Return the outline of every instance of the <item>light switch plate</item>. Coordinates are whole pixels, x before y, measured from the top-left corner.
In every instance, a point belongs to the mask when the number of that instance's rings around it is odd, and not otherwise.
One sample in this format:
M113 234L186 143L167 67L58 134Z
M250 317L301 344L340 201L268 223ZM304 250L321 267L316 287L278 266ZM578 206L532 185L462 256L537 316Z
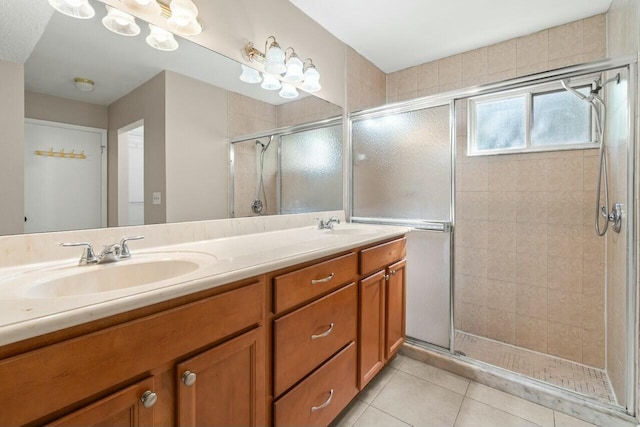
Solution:
M153 192L152 197L152 201L153 205L160 205L161 203L161 192Z

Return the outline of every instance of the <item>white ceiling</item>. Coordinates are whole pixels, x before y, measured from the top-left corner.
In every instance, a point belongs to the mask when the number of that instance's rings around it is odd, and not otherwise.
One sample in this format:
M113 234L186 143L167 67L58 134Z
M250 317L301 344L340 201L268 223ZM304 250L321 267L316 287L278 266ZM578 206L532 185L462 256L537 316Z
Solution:
M346 0L290 0L293 4L339 39L353 48L387 73L470 50L605 12L609 9L612 0Z

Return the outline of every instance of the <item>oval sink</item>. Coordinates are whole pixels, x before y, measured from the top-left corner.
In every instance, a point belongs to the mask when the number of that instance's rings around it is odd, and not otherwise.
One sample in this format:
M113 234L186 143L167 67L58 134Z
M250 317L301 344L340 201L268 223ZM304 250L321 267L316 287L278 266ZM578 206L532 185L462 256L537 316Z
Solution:
M54 298L86 295L126 289L158 282L187 275L214 261L217 257L204 253L186 252L166 253L158 253L134 254L134 258L113 263L80 267L76 265L36 270L16 276L10 283L5 283L15 296L27 298Z

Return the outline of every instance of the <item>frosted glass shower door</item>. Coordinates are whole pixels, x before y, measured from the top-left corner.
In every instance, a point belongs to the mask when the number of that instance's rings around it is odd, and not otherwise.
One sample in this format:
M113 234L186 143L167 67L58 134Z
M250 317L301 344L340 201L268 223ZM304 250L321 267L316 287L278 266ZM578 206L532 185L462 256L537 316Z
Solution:
M339 210L343 207L342 178L343 159L342 128L342 123L335 125L281 136L280 155L280 198L281 214L287 214L305 212Z
M353 189L352 221L387 224L405 224L417 230L409 234L407 246L407 336L446 348L450 348L451 317L450 302L451 288L450 271L452 168L451 103L416 110L396 113L379 113L356 115L352 118Z

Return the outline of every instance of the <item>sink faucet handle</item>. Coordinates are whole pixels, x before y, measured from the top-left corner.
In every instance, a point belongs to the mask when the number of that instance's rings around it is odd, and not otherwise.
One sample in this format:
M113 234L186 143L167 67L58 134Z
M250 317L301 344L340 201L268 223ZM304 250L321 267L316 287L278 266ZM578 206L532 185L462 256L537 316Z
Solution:
M83 253L79 261L79 265L84 265L97 262L97 258L94 251L92 244L88 242L78 242L74 243L61 243L60 246L63 247L80 247L80 246L84 247Z
M123 259L130 258L131 254L128 247L127 242L133 240L140 240L144 239L144 236L134 236L132 237L125 237L121 240L119 245L120 247L120 258Z

